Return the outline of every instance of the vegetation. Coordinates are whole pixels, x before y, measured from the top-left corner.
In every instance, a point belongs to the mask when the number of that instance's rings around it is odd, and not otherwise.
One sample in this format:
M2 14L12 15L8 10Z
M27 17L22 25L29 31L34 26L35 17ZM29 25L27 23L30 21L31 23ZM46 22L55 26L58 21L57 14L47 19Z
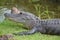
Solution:
M60 5L57 5L60 3L55 3L57 2L50 0L52 1L48 0L49 1L43 0L23 0L25 1L21 0L8 0L10 1L6 0L2 1L4 0L0 0L0 6L7 7L7 8L11 8L11 7L15 6L19 8L20 8L20 10L28 11L33 13L39 17L44 19L49 18L49 19L52 18L60 18L60 16L57 15L59 15ZM31 12L31 10L32 10L32 11Z

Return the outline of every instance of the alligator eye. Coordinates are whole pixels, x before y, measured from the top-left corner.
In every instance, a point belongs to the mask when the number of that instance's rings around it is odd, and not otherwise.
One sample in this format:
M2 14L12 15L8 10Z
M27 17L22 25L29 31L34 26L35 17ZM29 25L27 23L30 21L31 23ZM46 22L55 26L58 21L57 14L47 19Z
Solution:
M22 12L19 13L22 14Z

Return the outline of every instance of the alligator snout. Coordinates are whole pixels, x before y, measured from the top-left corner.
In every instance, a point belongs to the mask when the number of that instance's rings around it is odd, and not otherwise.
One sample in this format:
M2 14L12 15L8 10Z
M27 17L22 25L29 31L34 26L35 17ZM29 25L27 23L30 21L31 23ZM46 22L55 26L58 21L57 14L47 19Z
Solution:
M11 18L14 17L12 14L6 13L3 15L7 18Z
M7 13L5 13L4 16L7 17L10 15Z
M8 13L3 14L6 16L7 14Z

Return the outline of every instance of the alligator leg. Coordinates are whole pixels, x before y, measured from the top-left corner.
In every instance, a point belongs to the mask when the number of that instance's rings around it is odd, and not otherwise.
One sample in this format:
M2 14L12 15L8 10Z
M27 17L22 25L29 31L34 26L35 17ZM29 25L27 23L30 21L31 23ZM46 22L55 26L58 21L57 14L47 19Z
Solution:
M37 30L36 26L35 28L34 26L31 30L27 31L26 31L15 33L12 34L19 35L27 35L35 33Z

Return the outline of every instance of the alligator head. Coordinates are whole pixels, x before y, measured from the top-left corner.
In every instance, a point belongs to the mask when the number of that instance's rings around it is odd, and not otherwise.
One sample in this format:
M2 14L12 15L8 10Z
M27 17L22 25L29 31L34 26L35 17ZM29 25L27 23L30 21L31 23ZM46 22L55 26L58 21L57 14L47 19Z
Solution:
M6 18L7 18L16 22L20 22L26 25L27 26L28 26L32 27L36 22L36 16L31 13L22 11L20 11L15 7L13 7L10 13L7 12L4 14Z

